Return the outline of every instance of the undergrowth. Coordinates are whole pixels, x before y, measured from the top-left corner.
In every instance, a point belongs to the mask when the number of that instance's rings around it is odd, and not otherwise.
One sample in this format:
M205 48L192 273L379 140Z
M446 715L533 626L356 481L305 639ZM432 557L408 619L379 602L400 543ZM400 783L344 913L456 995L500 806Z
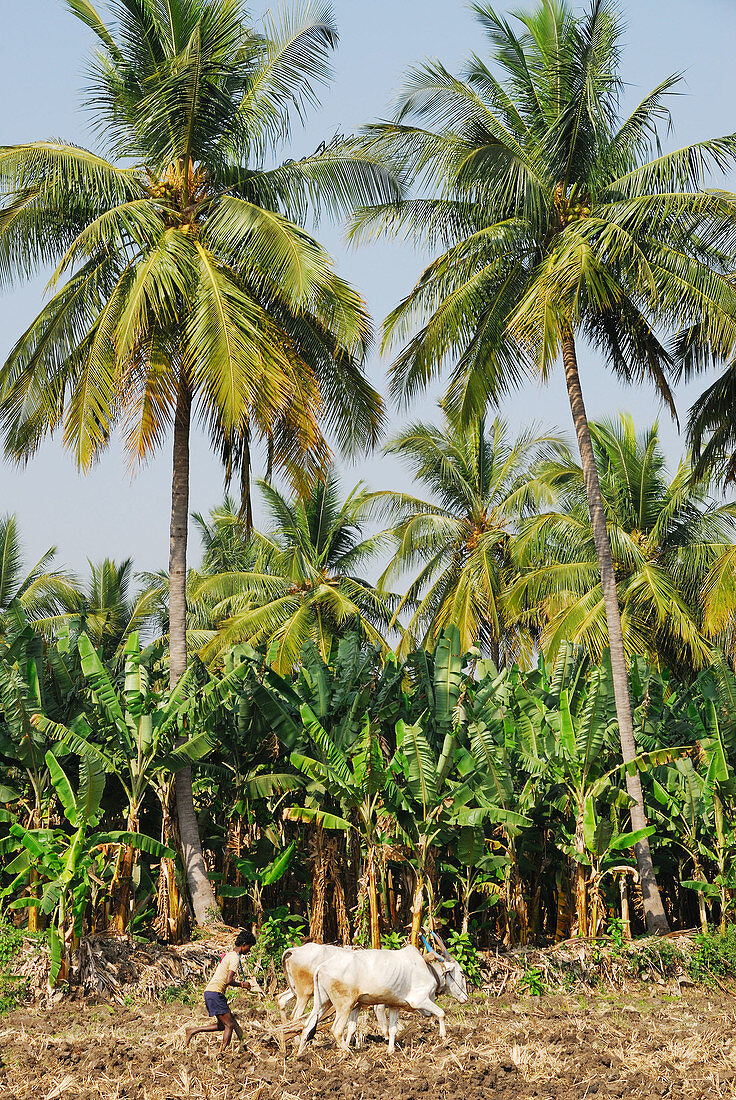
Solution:
M271 961L278 969L284 950L301 942L306 932L307 922L301 915L290 913L284 906L271 912L262 925L255 945L248 954L248 967L267 969Z
M0 923L0 1015L12 1010L25 1001L28 993L29 985L28 980L15 975L12 971L12 962L22 948L24 937L24 931L11 925Z
M736 925L728 925L725 932L713 931L695 937L695 947L688 960L688 972L693 981L709 981L713 975L736 978Z

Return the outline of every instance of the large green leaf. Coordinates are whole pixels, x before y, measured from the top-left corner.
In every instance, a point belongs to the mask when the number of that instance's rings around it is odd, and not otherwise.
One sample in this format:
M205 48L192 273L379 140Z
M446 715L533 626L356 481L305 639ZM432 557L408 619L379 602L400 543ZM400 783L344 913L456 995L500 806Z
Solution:
M51 779L62 806L65 815L70 824L75 827L78 825L77 804L71 785L64 771L53 754L49 749L45 757Z
M283 877L291 863L297 847L297 843L295 839L279 855L260 876L262 884L266 886L274 883Z
M268 690L266 686L256 684L253 690L255 703L263 719L274 732L285 749L293 749L300 742L303 728L298 716L299 699L295 699L293 706L280 692Z
M89 849L105 846L111 844L118 844L135 848L159 859L176 859L176 852L153 838L139 832L123 831L114 831L105 833L96 833L89 837L88 844Z
M348 832L352 827L349 821L336 815L315 808L296 806L291 806L283 813L287 819L309 823L316 823L326 829L333 829Z
M422 817L426 817L437 801L437 765L430 746L422 730L421 721L410 725L401 722L401 751L407 762L407 782L414 799L422 805Z
M101 801L105 786L105 772L96 759L90 756L83 756L80 761L79 778L79 787L76 800L77 820L78 824L86 823L95 824L99 818Z
M434 672L433 683L436 721L443 725L451 723L459 698L461 689L463 660L462 656L459 631L452 625L443 630L434 652Z
M610 850L621 850L633 847L646 837L653 835L656 831L656 826L648 826L648 827L633 831L621 834L611 841L610 846Z
M476 866L486 854L486 845L483 831L480 827L466 826L461 828L456 850L457 855L461 862L471 867Z
M577 749L577 740L574 722L570 710L568 690L565 688L560 694L559 706L560 718L560 734L562 743L566 751L572 760L577 760L578 756Z
M82 669L109 721L127 745L129 742L128 731L123 711L117 693L99 656L92 643L86 634L81 634L78 640L78 647L81 659Z
M336 746L312 710L307 704L303 704L300 709L302 723L309 737L324 755L325 759L343 784L347 787L352 786L353 776L344 753Z

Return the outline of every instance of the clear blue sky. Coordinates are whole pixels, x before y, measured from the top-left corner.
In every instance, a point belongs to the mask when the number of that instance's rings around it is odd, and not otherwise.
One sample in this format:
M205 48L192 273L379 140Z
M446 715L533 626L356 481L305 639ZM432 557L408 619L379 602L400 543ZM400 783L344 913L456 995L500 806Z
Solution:
M166 447L132 482L118 451L113 447L91 474L81 478L57 443L48 443L25 470L0 464L0 512L16 512L29 558L36 558L52 543L59 547L58 561L84 574L87 559L134 557L137 569L165 568L168 555L170 455ZM336 131L347 132L387 113L408 65L425 57L437 57L453 69L470 50L483 51L483 38L462 0L333 0L342 40L335 61L335 81L305 131L295 130L290 156L301 156ZM623 5L628 25L623 70L632 101L674 70L686 72L685 94L673 103L675 130L667 144L679 144L736 130L733 84L736 5L727 0L631 0ZM84 106L85 65L91 37L60 0L25 0L6 8L0 45L0 100L4 106L0 144L55 137L89 145ZM378 322L412 284L426 259L398 243L346 251L338 228L322 226L319 235L337 256L341 271L362 290ZM628 407L643 427L658 414L658 403L650 389L624 390L605 377L590 356L581 362L590 416L597 417ZM503 410L515 426L533 421L571 431L568 402L559 382L545 389L532 388L511 398ZM5 356L42 301L43 282L0 295L0 355ZM222 498L222 473L201 438L193 446L191 510L206 511ZM348 487L361 477L373 488L408 487L406 474L398 463L376 454L343 471ZM682 447L675 428L663 413L660 419L669 455L675 459ZM374 353L369 367L373 381L384 392L386 364ZM413 407L411 415L436 416L431 397ZM678 406L684 414L698 385L678 393ZM256 1L250 6L256 20L269 5ZM193 564L199 555L196 537L189 551ZM521 7L524 0L509 0L509 8ZM404 417L391 411L394 426Z

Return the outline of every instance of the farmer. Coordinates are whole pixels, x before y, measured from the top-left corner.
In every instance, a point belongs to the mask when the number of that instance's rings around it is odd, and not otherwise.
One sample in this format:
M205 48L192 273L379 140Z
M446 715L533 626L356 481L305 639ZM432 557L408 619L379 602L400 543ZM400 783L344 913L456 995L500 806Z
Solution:
M186 1029L186 1046L196 1034L219 1031L223 1032L221 1051L225 1051L230 1042L233 1030L241 1041L243 1037L243 1033L224 995L225 990L230 986L243 986L247 984L242 968L241 956L246 955L256 940L249 930L242 930L236 937L233 950L225 954L217 966L204 992L205 1004L210 1017L217 1018L207 1026Z

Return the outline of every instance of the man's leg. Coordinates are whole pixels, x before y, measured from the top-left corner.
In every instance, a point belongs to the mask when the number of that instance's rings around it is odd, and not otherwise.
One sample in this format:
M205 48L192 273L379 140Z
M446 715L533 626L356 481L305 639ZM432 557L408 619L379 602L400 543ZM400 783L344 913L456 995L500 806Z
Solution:
M226 1013L218 1016L218 1020L221 1021L223 1032L221 1051L224 1052L229 1045L233 1031L235 1031L241 1041L243 1037L242 1029L230 1010Z
M211 1033L223 1030L223 1025L218 1017L210 1022L209 1024L195 1028L187 1028L185 1034L186 1036L185 1045L188 1045L192 1038L196 1035L203 1033Z

